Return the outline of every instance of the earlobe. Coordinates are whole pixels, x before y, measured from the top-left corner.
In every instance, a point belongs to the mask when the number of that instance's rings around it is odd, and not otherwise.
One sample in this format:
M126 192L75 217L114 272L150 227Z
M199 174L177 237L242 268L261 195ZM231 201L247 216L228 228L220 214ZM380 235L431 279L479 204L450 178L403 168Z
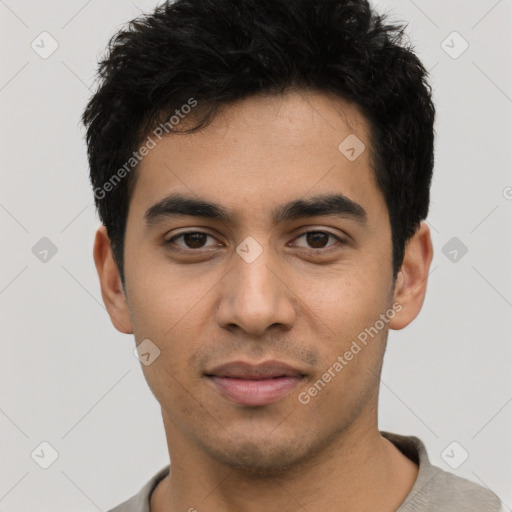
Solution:
M130 314L120 276L119 270L112 253L111 243L106 230L106 227L102 225L98 229L96 233L93 252L93 256L100 283L102 297L114 327L119 331L126 334L132 334L133 331Z
M415 233L406 244L404 258L401 269L397 276L394 294L394 302L401 304L401 309L397 315L390 321L390 328L397 330L404 328L416 318L421 310L425 298L430 267L433 256L433 249L429 227L423 220Z

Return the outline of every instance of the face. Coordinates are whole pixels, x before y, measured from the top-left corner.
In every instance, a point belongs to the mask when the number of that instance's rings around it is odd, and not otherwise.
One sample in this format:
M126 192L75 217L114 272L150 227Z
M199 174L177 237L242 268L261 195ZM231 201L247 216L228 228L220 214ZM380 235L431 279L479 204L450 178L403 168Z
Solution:
M184 446L227 466L270 474L311 458L356 424L362 430L375 425L379 376L389 327L410 321L398 303L392 276L391 230L386 205L371 169L369 124L355 105L314 92L296 92L281 96L251 97L221 112L207 128L193 134L167 136L141 161L129 210L125 240L126 293L115 296L108 308L115 326L124 332L133 332L138 343L148 339L160 350L160 355L143 369L147 382L161 406L166 430L176 446ZM186 210L186 200L212 203ZM349 135L351 144L340 145ZM257 366L273 360L271 367ZM251 366L228 365L243 362Z

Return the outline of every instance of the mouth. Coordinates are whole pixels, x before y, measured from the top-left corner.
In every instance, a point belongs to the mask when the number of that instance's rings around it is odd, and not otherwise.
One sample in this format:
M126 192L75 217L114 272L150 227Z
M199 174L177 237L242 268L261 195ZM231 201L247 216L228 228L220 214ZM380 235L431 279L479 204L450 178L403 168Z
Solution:
M305 378L305 374L299 370L279 361L269 361L256 365L241 361L237 361L217 367L206 373L205 377L212 383L217 392L230 401L240 405L251 406L262 406L279 401L291 392Z

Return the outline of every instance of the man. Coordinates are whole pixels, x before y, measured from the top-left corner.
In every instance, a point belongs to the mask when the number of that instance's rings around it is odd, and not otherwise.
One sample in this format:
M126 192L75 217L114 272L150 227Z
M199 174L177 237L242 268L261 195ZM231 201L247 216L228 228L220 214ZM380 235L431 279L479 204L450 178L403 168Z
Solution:
M105 304L115 328L135 337L146 380L161 407L170 460L133 498L113 510L119 512L321 511L325 512L498 511L501 503L491 491L431 465L421 439L379 431L377 421L379 382L389 329L403 329L419 314L424 300L433 249L426 219L433 165L434 109L424 67L402 39L402 27L389 25L363 0L176 0L139 19L111 40L107 57L100 65L101 84L84 112L92 184L102 222L95 239L94 256Z

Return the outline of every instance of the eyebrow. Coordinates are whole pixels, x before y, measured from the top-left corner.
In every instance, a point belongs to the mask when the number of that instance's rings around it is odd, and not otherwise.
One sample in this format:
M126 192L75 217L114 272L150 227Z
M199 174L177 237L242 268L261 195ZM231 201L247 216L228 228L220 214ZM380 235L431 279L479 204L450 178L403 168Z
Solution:
M368 216L364 208L359 204L342 194L325 194L311 197L307 199L298 199L272 209L271 216L274 224L287 221L316 216L336 216L352 219L363 225L367 224ZM146 226L150 227L162 221L180 216L190 216L221 221L227 224L233 224L236 220L236 216L223 206L219 204L178 194L171 194L147 209L144 216Z

